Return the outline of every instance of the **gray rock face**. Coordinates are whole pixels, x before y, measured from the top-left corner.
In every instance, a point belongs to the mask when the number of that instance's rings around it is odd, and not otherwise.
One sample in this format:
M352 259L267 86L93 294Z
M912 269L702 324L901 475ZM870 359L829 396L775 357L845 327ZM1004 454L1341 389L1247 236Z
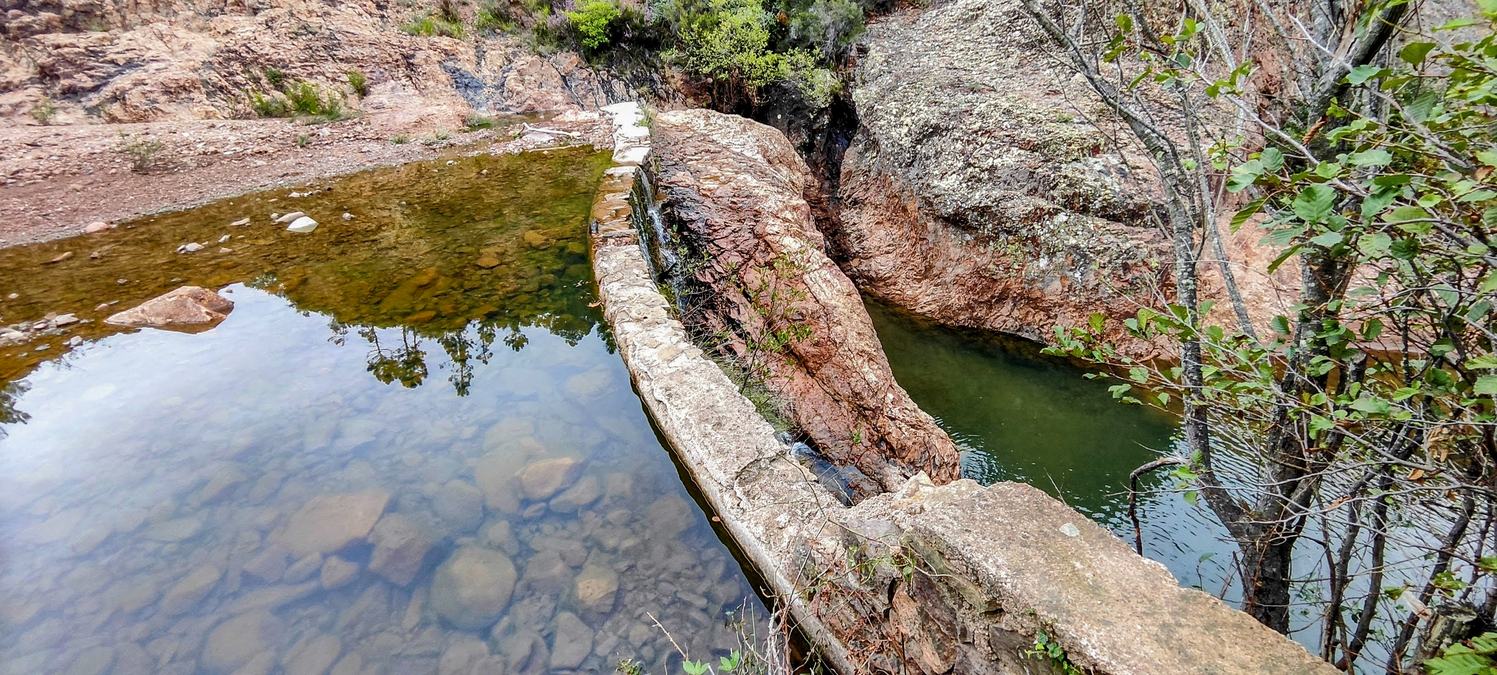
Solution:
M1035 57L1045 46L1015 0L955 0L922 10L900 11L870 25L853 92L860 126L841 164L839 226L828 234L847 255L843 267L862 289L890 302L943 323L1003 331L1043 342L1052 339L1057 325L1084 325L1093 311L1123 316L1170 284L1167 244L1147 216L1158 189L1149 164L1136 146L1117 147L1088 121L1112 119L1102 104L1051 59ZM1151 353L1151 346L1121 334L1121 341L1136 353Z
M386 508L390 495L379 490L360 493L314 497L293 515L284 529L274 535L274 540L298 557L313 553L323 554L336 551L356 540L366 537Z
M384 517L375 526L370 540L376 545L369 564L370 570L398 586L408 586L421 569L432 543L417 523L402 514L393 513Z
M430 599L432 610L446 622L456 627L471 630L480 630L494 623L507 607L513 591L517 575L512 562L501 552L469 546L458 550L437 569L431 588Z

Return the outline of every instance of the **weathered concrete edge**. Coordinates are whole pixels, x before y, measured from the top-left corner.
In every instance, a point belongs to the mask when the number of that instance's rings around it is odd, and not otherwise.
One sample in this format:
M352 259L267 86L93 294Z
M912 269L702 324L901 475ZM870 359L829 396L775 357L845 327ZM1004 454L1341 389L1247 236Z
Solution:
M774 430L715 363L693 345L682 324L671 315L669 303L656 286L634 225L631 199L649 156L649 136L637 104L623 103L603 108L615 120L615 167L609 170L593 205L592 261L606 320L643 404L705 499L719 515L722 524L818 650L841 673L856 673L846 649L798 592L796 580L787 575L799 535L812 513L843 508L799 465L787 458Z
M871 663L869 640L894 639L904 660L920 672L1009 672L1028 669L1018 648L1043 629L1068 649L1073 663L1099 673L1338 673L1291 641L1203 593L1182 588L1162 566L1139 557L1113 535L1084 516L1030 486L1005 482L986 488L966 480L935 488L919 475L902 489L848 508L835 501L800 465L788 458L769 425L719 368L693 343L656 286L635 226L631 197L646 176L650 135L636 104L605 107L615 122L615 160L594 203L593 263L605 315L642 402L722 524L825 659L842 673L854 673ZM909 551L934 573L905 578L860 579L849 568L861 554L848 552L849 541L881 552ZM855 657L848 644L862 645Z

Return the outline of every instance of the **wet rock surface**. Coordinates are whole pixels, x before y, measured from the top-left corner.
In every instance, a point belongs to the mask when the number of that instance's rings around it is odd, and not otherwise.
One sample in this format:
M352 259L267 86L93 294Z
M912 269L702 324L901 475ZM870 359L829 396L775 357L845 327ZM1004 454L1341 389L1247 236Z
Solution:
M192 286L183 286L135 307L109 316L105 321L110 324L131 327L146 327L185 331L206 330L221 322L233 308L233 302L208 289Z
M1168 246L1149 215L1159 192L1145 156L1136 147L1116 145L1090 123L1112 118L1086 88L1052 60L1034 56L1046 47L1016 1L957 0L922 10L903 10L870 25L853 92L859 126L841 164L838 214L828 231L847 273L865 290L895 305L949 325L997 330L1042 342L1052 340L1055 326L1085 325L1091 312L1128 317L1170 283ZM1154 347L1120 334L1112 337L1134 354L1153 354Z
M960 469L955 445L927 414L921 411L895 381L856 288L823 252L825 246L803 194L811 185L810 173L783 135L772 128L739 117L701 110L660 113L653 128L659 166L658 189L666 201L663 216L696 260L690 281L706 290L687 297L693 330L701 335L730 338L726 347L742 363L763 364L759 377L789 405L794 420L833 462L852 465L890 489L904 477L923 470L940 482L957 478Z

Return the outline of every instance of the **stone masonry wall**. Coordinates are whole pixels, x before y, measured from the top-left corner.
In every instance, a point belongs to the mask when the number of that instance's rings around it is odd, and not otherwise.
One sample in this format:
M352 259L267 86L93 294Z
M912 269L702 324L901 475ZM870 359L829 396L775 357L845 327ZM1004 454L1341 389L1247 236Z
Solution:
M1029 486L1003 482L986 488L966 479L938 487L918 475L899 489L844 508L793 459L752 405L690 339L657 288L639 240L631 200L649 160L649 132L635 103L605 107L615 121L615 167L609 171L593 207L592 258L607 321L644 405L723 526L829 664L840 672L983 673L1050 672L1055 665L1024 655L1042 631L1063 647L1072 663L1095 673L1329 674L1337 671L1285 638L1204 593L1182 588L1162 566L1137 556L1121 541L1077 512Z

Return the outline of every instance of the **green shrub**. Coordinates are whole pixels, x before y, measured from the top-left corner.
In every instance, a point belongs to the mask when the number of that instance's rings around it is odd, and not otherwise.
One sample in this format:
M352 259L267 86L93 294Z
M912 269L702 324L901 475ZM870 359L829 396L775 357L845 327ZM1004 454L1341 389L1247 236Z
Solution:
M496 4L490 2L482 5L476 10L473 24L473 28L476 33L507 33L514 32L518 27L513 18Z
M413 20L401 28L407 34L425 37L442 36L453 38L462 38L465 33L463 25L458 21L446 17L433 15L426 15Z
M367 77L362 71L356 70L352 70L347 73L347 80L352 89L361 97L367 96L369 91L369 85Z
M118 150L129 159L132 171L139 173L143 173L159 165L162 160L162 154L165 149L164 144L160 141L148 138L139 138L133 139L121 134Z
M464 124L467 131L474 131L491 128L497 124L494 118L476 114L470 114L464 119Z
M610 39L610 27L621 17L620 8L611 0L583 0L577 10L564 13L572 29L577 34L579 44L586 50L595 51L608 46Z
M814 108L826 107L840 84L829 69L821 65L815 54L805 49L774 51L771 46L771 19L759 0L676 0L666 7L667 21L674 26L677 48L672 55L687 72L725 86L724 95L731 98L742 93L754 96L764 87L773 84L787 84Z
M250 92L250 106L259 117L291 117L295 116L318 117L328 121L343 119L346 115L343 98L338 92L323 93L317 85L306 81L301 81L286 87L283 92L273 92L268 94L257 91Z
M31 108L30 114L40 125L50 125L55 117L57 110L55 103L49 98L44 98Z
M274 67L266 67L264 70L264 76L267 83L274 89L280 89L283 85L285 81L285 76L284 72Z

